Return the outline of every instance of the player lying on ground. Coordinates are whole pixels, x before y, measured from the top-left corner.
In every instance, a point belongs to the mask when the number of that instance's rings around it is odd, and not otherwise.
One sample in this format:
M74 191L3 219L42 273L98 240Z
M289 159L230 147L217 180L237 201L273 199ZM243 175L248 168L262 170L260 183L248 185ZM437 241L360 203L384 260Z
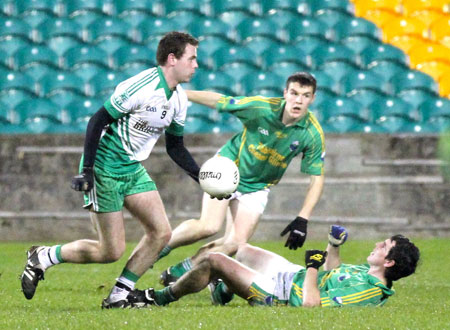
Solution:
M236 253L238 246L247 242L254 232L267 203L270 187L279 182L293 158L301 154L301 172L310 176L310 183L302 206L294 220L287 226L282 235L289 234L286 244L291 250L302 246L307 236L307 224L314 208L320 198L324 182L324 165L325 145L323 132L316 118L307 108L315 100L316 80L312 75L306 72L297 72L288 77L285 87L283 97L239 97L225 96L218 93L206 91L187 91L189 100L234 115L243 123L244 129L227 142L219 151L220 155L230 158L237 164L240 174L240 182L236 192L230 198L222 200L212 199L204 193L200 219L191 219L185 221L175 228L168 244L160 253L160 258L170 253L171 250L211 236L219 232L228 213L228 224L225 236L204 246L191 258L187 258L178 264L169 268L161 276L161 282L167 286L190 269L208 252L221 252L230 256Z
M129 306L146 306L147 304L166 305L188 294L200 291L210 283L216 281L212 293L213 303L224 304L231 300L233 292L253 305L266 305L271 306L284 305L310 307L317 306L382 306L393 293L392 282L414 273L419 259L419 249L403 235L396 235L381 242L376 243L374 248L367 258L367 264L356 265L342 264L339 255L339 246L345 242L347 235L345 228L338 226L331 226L329 236L329 242L326 251L308 250L305 254L305 267L294 264L274 253L246 244L239 248L235 260L221 253L208 253L192 270L185 274L173 285L157 291L151 289L133 291L129 296ZM323 271L318 270L323 264Z

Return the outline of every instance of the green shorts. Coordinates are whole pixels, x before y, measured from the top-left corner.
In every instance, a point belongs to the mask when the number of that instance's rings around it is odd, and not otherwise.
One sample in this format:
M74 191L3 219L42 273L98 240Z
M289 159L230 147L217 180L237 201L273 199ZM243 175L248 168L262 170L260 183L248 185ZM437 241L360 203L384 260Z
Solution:
M157 190L156 186L144 167L140 164L140 168L135 172L130 174L114 174L95 166L95 179L94 188L84 195L84 208L90 209L92 211L101 213L114 212L122 210L124 202L126 196L144 192Z

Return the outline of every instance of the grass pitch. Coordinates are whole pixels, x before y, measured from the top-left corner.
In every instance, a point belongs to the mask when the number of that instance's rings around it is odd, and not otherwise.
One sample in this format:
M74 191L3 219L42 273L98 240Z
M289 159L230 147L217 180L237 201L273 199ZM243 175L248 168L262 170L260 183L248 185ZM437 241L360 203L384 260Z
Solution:
M25 252L31 244L5 243L0 244L0 329L159 329L346 329L450 329L450 239L428 239L424 240L414 240L421 250L422 260L415 275L399 281L395 286L396 293L383 308L317 308L309 309L286 307L251 307L242 299L236 298L227 306L211 306L208 290L185 297L167 307L156 307L138 310L101 310L100 305L103 298L107 296L135 244L128 244L127 252L119 262L105 265L59 265L46 272L44 281L40 282L35 297L29 301L24 298L18 278L25 264ZM194 253L200 244L178 249L159 262L139 280L137 287L141 289L152 286L160 288L158 281L159 275L165 268ZM303 264L304 249L325 247L325 241L308 241L301 250L291 251L283 247L283 241L273 242L256 242L255 245L274 251L294 262ZM342 261L350 263L362 263L373 247L374 241L348 241L341 250Z

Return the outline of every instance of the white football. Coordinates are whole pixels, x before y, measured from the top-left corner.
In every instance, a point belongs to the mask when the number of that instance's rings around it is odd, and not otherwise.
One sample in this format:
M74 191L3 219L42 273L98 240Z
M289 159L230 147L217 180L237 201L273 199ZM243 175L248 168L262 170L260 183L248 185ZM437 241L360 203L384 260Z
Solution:
M199 180L201 188L210 195L214 197L224 197L235 192L238 186L240 178L239 171L235 163L229 158L221 156L214 156L206 161L201 167L199 174Z

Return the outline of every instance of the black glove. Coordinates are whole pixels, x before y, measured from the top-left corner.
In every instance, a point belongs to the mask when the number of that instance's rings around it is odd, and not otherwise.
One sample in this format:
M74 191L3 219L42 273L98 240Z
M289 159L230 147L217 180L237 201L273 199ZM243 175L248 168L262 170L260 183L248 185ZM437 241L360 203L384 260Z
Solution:
M318 269L324 264L326 260L327 253L326 251L316 250L307 250L305 253L305 262L306 268L312 267L313 268Z
M227 200L232 197L232 194L227 195L218 197L212 196L210 194L210 198L212 199L223 200L223 199Z
M289 249L294 249L295 251L298 247L302 247L306 239L307 231L307 222L309 221L301 217L296 217L296 219L291 222L280 234L280 236L284 236L287 232L291 232L290 233L286 242L285 247L289 247Z
M93 188L94 180L94 171L92 167L83 167L83 168L82 172L78 175L73 177L71 184L71 188L77 191L89 191Z

